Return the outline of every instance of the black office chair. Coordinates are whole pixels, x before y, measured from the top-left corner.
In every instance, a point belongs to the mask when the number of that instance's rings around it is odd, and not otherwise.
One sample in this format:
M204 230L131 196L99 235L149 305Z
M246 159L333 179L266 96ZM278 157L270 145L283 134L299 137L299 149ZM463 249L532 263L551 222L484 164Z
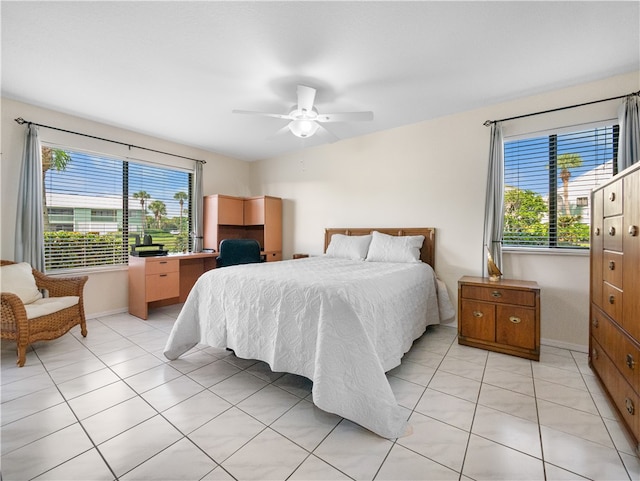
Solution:
M233 265L253 263L258 263L263 261L261 254L259 242L253 239L223 239L220 244L220 253L216 260L216 267L224 267Z

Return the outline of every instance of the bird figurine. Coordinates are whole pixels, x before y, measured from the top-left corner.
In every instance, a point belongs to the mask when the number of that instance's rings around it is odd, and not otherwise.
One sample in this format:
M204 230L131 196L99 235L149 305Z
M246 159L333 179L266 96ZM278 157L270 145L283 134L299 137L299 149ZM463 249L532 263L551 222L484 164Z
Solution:
M489 248L485 245L487 252L487 271L489 275L489 279L492 281L498 281L502 277L502 273L495 263L490 252Z

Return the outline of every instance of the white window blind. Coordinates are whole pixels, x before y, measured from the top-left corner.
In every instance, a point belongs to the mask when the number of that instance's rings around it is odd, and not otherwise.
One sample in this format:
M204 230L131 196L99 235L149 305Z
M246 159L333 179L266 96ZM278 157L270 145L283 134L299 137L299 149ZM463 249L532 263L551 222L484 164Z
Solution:
M43 150L43 170L44 186L43 203L44 223L45 267L48 272L79 268L126 264L131 246L137 237L142 241L145 234L152 236L154 243L163 244L163 248L173 253L189 249L190 203L191 174L185 171L130 161L76 150L44 145Z
M504 141L505 187L503 246L511 246L551 248L588 248L590 227L590 194L592 189L613 176L616 167L618 126L614 125L598 127L554 134L535 136Z

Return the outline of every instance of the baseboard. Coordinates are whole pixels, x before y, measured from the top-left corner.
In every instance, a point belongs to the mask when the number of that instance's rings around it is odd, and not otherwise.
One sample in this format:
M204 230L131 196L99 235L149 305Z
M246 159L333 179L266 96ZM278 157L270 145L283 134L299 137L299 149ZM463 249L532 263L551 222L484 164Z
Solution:
M86 319L93 319L106 316L128 312L128 307L124 307L122 308L106 311L96 313L86 314Z
M559 348L566 349L577 352L588 353L588 346L584 345L570 343L549 339L541 339L541 344L553 347Z

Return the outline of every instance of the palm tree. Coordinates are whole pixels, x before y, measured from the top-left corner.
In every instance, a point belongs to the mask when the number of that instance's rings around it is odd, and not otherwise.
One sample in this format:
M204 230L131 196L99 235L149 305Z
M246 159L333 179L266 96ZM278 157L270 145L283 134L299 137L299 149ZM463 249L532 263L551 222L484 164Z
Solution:
M565 215L570 215L569 200L569 180L571 176L570 168L580 167L583 161L580 155L576 153L567 153L561 154L557 157L557 165L560 170L559 176L563 183L563 200Z
M154 216L156 223L157 228L160 229L160 225L161 217L166 214L166 206L164 202L156 200L149 204L149 208L152 212Z
M142 234L144 235L145 226L146 222L146 208L145 206L146 200L151 198L150 194L149 194L145 191L140 191L138 192L133 194L133 198L141 200L140 201L142 212Z
M42 152L42 161L43 197L44 229L45 232L49 230L49 221L46 197L46 185L45 180L46 172L53 168L57 171L65 171L72 157L65 151L60 149L55 149L48 147L42 147L41 154Z
M180 221L179 228L181 234L182 232L183 224L182 226L183 211L184 201L188 199L188 195L184 192L181 191L176 193L175 192L174 199L179 201L180 209Z

